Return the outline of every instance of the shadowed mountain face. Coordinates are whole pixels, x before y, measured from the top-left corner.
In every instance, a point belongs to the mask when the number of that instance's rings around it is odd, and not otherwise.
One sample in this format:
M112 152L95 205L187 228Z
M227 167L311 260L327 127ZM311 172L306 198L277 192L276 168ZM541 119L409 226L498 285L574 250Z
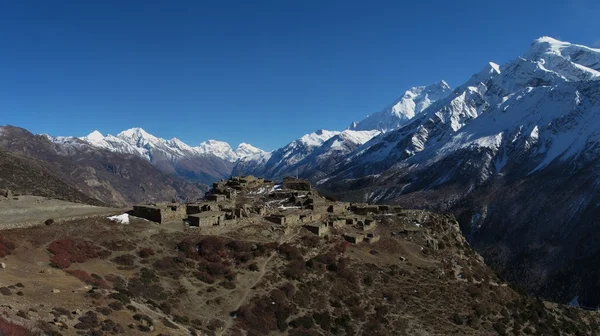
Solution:
M78 190L74 185L60 179L50 171L40 162L34 159L4 150L0 150L0 189L7 189L18 193L36 195L65 200L73 202L84 203L95 205L102 205L102 202L87 195Z
M580 304L594 307L600 303L596 280L600 274L592 266L600 254L598 220L600 195L597 191L600 149L600 50L571 44L548 38L539 38L523 56L500 67L491 64L445 98L437 101L403 127L375 138L352 153L322 182L321 187L344 198L386 203L397 202L412 208L417 207L453 212L460 218L462 228L472 245L504 276L529 291L565 303L578 295Z
M8 126L0 128L0 146L6 150L27 157L28 162L32 162L50 175L57 181L61 181L80 193L108 205L119 206L140 202L167 201L174 199L184 200L197 198L203 194L203 189L200 185L196 185L162 172L148 162L134 155L117 153L89 146L86 142L81 141L72 143L68 146L62 145L52 142L45 136L34 135L24 129ZM11 184L15 190L38 190L47 182L41 174L39 179L35 178L25 183L23 179L13 179ZM56 194L62 198L72 198L62 194Z

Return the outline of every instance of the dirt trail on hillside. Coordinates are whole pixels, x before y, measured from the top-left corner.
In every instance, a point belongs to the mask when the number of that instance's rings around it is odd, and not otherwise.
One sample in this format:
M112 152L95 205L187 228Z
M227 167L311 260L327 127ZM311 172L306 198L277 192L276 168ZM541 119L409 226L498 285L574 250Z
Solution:
M0 229L23 228L43 224L45 220L52 218L56 221L106 215L117 214L125 211L127 209L121 209L100 207L84 204L76 203L36 196L18 196L9 198L0 197Z

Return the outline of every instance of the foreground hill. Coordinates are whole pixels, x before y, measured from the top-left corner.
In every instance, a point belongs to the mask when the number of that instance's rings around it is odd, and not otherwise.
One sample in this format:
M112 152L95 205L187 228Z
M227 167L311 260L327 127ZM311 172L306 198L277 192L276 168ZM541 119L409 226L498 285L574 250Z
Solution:
M203 194L201 187L160 171L148 162L136 156L113 152L92 147L82 141L65 146L53 142L44 136L35 135L23 129L4 125L0 130L0 148L4 149L3 153L9 153L3 158L10 166L3 172L5 184L18 192L46 196L50 196L73 201L89 202L93 199L107 205L120 206L140 202L177 199L195 199ZM16 156L20 157L21 167L7 161ZM34 170L44 172L39 174L33 174Z
M48 335L107 334L146 335L264 335L268 334L307 335L595 335L599 332L599 316L595 313L541 301L518 293L496 276L466 242L452 217L421 211L404 210L397 213L362 216L344 212L329 217L355 217L364 224L370 217L369 231L378 241L349 244L342 232L357 230L348 224L336 225L325 235L316 235L298 223L276 224L254 213L224 225L187 229L180 222L160 225L131 217L122 225L103 218L97 218L26 229L3 231L0 240L0 257L7 267L2 272L3 317L0 321L0 331L20 330L24 336L40 330ZM314 205L327 201L314 194L277 200L287 192L258 186L255 190L241 194L241 200L263 203L267 210L285 214L300 211L284 204L311 196Z

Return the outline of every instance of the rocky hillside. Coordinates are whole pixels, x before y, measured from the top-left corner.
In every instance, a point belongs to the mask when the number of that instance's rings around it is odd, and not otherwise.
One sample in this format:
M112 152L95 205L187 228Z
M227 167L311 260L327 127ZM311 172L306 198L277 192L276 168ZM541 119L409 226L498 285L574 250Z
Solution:
M63 199L85 201L84 194L88 199L94 199L107 205L120 206L140 202L177 199L193 199L202 195L204 191L201 187L157 170L152 164L134 155L117 153L93 147L83 141L69 141L69 145L56 144L44 136L34 135L23 129L4 125L0 130L0 148L26 158L26 172L41 171L45 174L28 174L26 179L19 177L24 168L12 166L2 174L11 178L6 180L8 185L17 190L40 192L40 195L53 195ZM56 181L50 187L49 181ZM76 194L80 196L68 196Z
M0 258L5 265L0 292L5 312L0 322L0 334L20 330L26 336L38 331L48 335L114 334L149 335L265 335L269 334L300 335L595 335L599 332L597 313L546 302L518 293L496 276L466 242L453 218L428 212L404 210L398 215L375 216L376 226L371 232L382 239L372 243L348 244L335 228L322 238L299 225L282 225L251 217L216 236L207 234L200 229L183 232L167 225L158 225L131 217L127 226L101 218L3 232L0 238Z
M95 205L102 205L102 202L87 195L78 190L74 185L62 180L44 166L44 164L32 158L10 152L0 149L0 189L9 190L14 194L19 194L36 195L65 200L73 202L90 204Z

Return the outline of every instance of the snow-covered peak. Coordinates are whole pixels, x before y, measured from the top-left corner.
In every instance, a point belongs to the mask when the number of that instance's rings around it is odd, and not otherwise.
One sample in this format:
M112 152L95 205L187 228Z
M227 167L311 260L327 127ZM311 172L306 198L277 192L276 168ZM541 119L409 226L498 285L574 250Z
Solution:
M330 131L322 129L315 132L307 134L296 140L289 145L296 143L300 143L307 147L317 147L321 145L332 137L340 133L341 132L335 131Z
M85 137L89 140L95 141L99 141L104 140L104 135L100 132L96 130L94 130L94 131Z
M250 156L257 154L264 153L264 151L258 148L247 143L240 143L236 149L235 152L237 158L242 158Z
M221 158L232 162L237 160L237 156L236 154L228 143L222 141L212 140L207 140L209 141L202 142L197 148L201 154L211 154Z
M142 146L155 145L158 143L164 143L166 140L158 138L150 134L141 128L133 128L120 132L116 137L126 141L131 144L135 144L138 146Z
M421 86L413 87L408 90L395 102L379 112L371 115L357 124L352 124L349 129L356 130L378 130L384 132L390 131L398 128L404 125L416 115L421 113L433 103L448 96L451 92L451 88L444 80L427 86Z
M186 144L177 138L173 138L173 139L166 141L166 143L169 147L180 150L180 151L195 152L194 148Z
M527 52L523 56L524 59L538 63L540 68L544 71L549 71L555 73L568 81L596 80L600 79L600 49L596 49L585 46L562 41L549 37L541 37L534 41Z

